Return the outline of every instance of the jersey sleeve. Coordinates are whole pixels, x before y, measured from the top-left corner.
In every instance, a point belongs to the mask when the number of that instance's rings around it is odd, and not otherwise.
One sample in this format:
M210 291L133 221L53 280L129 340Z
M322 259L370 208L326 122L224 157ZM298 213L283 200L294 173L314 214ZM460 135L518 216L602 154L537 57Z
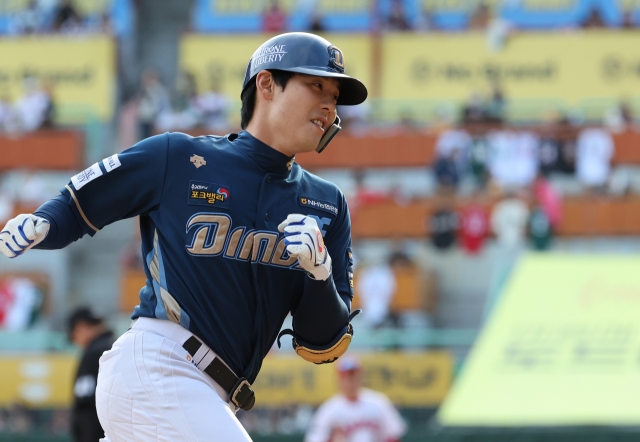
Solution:
M384 440L398 440L407 432L407 426L406 424L397 410L391 402L386 396L381 395L380 397L383 410L382 427L382 431L384 436Z
M107 225L119 220L151 212L159 205L163 190L167 161L169 138L168 133L148 138L128 149L98 162L71 178L70 182L61 190L61 194L67 198L87 233L93 234Z
M351 246L351 225L349 211L344 195L341 194L341 212L338 217L335 227L329 230L325 238L325 244L332 259L332 274L336 289L350 311L353 294L353 258Z
M344 197L342 197L341 213L334 227L328 231L325 237L325 245L332 260L332 274L326 281L319 281L306 277L303 294L297 306L292 310L293 320L293 329L298 338L299 343L303 341L324 350L333 347L341 339L348 329L349 315L353 293L353 276L351 250L351 233L349 216Z

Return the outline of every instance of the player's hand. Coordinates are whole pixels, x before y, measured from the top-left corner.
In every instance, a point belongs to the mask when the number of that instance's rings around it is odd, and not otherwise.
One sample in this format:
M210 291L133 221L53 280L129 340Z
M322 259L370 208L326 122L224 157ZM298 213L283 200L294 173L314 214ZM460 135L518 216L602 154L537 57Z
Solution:
M294 256L298 259L299 265L311 275L314 279L321 280L325 280L331 275L331 258L328 253L324 244L321 232L315 219L301 214L290 214L278 227L279 232L284 232L286 249L290 256Z
M6 256L10 258L15 258L40 243L46 236L50 227L49 221L43 218L30 214L21 214L7 222L6 226L0 231L0 251Z

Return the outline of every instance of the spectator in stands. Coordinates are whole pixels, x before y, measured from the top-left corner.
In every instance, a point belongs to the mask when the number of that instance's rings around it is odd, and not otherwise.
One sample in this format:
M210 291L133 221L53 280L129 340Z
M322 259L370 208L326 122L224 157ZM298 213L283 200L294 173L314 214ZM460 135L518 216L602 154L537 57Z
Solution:
M531 132L524 131L520 132L506 131L490 132L487 137L491 150L489 168L492 178L497 186L504 189L516 189L530 186L534 181L538 171L538 151L539 141L536 135Z
M498 52L504 48L511 34L512 35L515 28L511 23L498 15L496 15L490 20L486 30L486 40L487 48L494 52Z
M435 200L434 206L434 210L431 216L428 220L427 231L435 248L439 250L446 250L452 247L455 243L457 230L459 225L458 216L452 199L448 196L444 196Z
M575 139L562 139L560 146L560 156L558 164L560 172L567 174L574 174L576 170L576 143Z
M470 94L469 98L462 108L462 120L463 124L481 123L485 122L485 99L478 91L474 91Z
M55 12L53 23L53 30L59 32L76 31L82 24L82 18L73 5L72 0L63 0Z
M633 16L634 15L633 10L634 9L628 9L623 12L622 25L620 26L624 29L632 29L636 27L636 23Z
M231 111L232 101L230 97L222 91L220 79L214 76L210 80L210 89L199 94L195 100L195 106L200 116L201 125L211 132L224 132L230 127L229 116L229 112Z
M305 442L373 442L377 441L392 442L399 442L407 430L407 426L398 412L388 398L382 393L367 389L362 387L362 366L359 360L347 354L337 361L337 367L340 392L321 405L314 417L311 425L305 437Z
M153 135L155 128L155 122L159 115L166 111L170 110L170 105L169 96L165 88L159 80L158 74L152 69L146 69L142 75L142 83L141 88L138 94L138 113L139 135L142 140Z
M282 32L286 30L286 23L287 17L285 13L281 8L279 4L278 0L271 0L270 5L266 10L264 14L263 19L262 29L264 32L277 33Z
M50 119L52 110L52 99L48 92L39 86L39 81L34 77L27 77L23 82L24 95L19 98L15 104L15 108L19 130L29 132L34 131L39 129Z
M327 30L323 22L323 18L318 12L312 14L310 21L309 32L314 33L321 33Z
M539 251L546 250L550 247L553 237L553 230L549 218L541 206L535 206L528 221L528 229L531 242L534 249Z
M338 106L337 112L341 119L341 125L344 130L354 133L362 133L368 129L368 122L371 109L369 103L365 102L355 106Z
M483 1L478 5L476 9L470 17L469 22L468 28L471 30L485 30L490 22L491 18L491 12L488 5Z
M366 267L360 271L357 281L356 287L362 307L362 319L368 327L375 328L382 326L389 316L389 307L392 299L396 291L396 279L389 261Z
M475 255L479 253L488 234L489 230L489 219L487 209L478 202L479 194L475 194L461 210L460 221L460 242L464 251L470 255Z
M541 209L546 215L553 230L559 228L562 218L562 199L560 195L542 174L539 174L536 179L533 185L533 194Z
M477 136L472 139L469 158L471 174L473 178L475 186L480 189L484 189L490 178L490 175L488 170L490 151L490 147L485 136Z
M48 200L50 196L47 191L46 184L41 175L36 172L38 171L29 171L25 176L17 190L16 195L17 202L22 206L34 210Z
M599 9L597 6L593 6L590 11L588 15L581 25L584 28L602 28L607 27L603 19Z
M46 9L42 6L38 0L30 0L26 8L16 14L12 24L12 32L18 34L36 34L45 30L46 22Z
M630 126L634 124L634 119L632 110L628 100L626 99L621 99L616 105L610 108L605 112L604 121L604 125L610 130L614 132L623 132Z
M0 96L0 133L5 133L14 131L16 117L12 103L7 91L3 91L3 92Z
M455 148L450 150L446 156L438 156L434 165L434 172L439 186L439 190L447 194L455 193L459 183L459 178L456 166L457 158L460 154L459 149Z
M485 116L486 121L490 123L503 123L506 104L503 91L498 80L493 80L491 86L491 91L490 100L486 103Z
M402 0L392 0L390 13L387 19L387 28L392 31L407 31L411 29L411 27L406 18L406 15L404 9L404 5Z
M76 373L73 392L74 400L72 409L71 432L75 442L94 442L104 437L104 432L98 419L95 402L95 392L99 367L99 359L105 351L110 350L114 341L113 333L106 326L102 318L98 316L89 308L81 307L74 311L68 319L68 332L70 341L79 347L84 351Z
M46 80L43 85L43 91L47 98L47 104L44 113L41 128L51 128L55 127L55 115L56 107L54 97L54 85L52 81Z
M176 90L172 97L170 108L163 111L159 114L156 120L156 130L163 132L168 131L186 131L193 128L199 124L199 115L195 105L197 90L193 74L185 71L180 71L177 77Z
M11 278L6 278L0 281L0 327L8 331L16 331L25 330L33 326L37 319L42 306L42 293L33 280L23 277L13 277Z
M457 152L455 155L455 165L457 174L459 178L463 178L469 171L471 149L473 141L467 130L454 128L444 130L440 135L436 141L436 158L442 158L451 157L452 152Z
M586 128L581 131L578 137L576 152L576 175L580 182L589 189L599 191L603 191L608 181L611 167L611 161L614 151L614 145L613 140L610 134L607 130L600 128Z
M539 172L545 177L550 175L550 174L559 170L560 150L561 144L556 138L550 135L544 135L540 142L538 156L539 154Z
M510 192L499 202L495 205L491 214L491 227L499 244L508 248L516 248L522 245L525 236L527 224L529 216L529 209L523 198L519 198Z
M84 27L87 32L97 33L101 34L110 35L114 35L114 29L113 25L109 11L104 11L98 15L87 17L85 20Z
M366 186L364 181L365 175L363 170L358 170L354 171L355 189L353 196L348 201L352 223L358 216L360 209L369 205L388 200L390 199L390 194L380 191L371 189Z
M416 121L412 110L405 108L399 112L399 116L397 122L397 127L401 130L405 132L411 132L415 131L420 130L421 126L420 122Z
M422 3L423 7L421 12L416 19L413 28L416 31L432 31L436 30L436 24L434 21L432 12L427 3L425 2Z

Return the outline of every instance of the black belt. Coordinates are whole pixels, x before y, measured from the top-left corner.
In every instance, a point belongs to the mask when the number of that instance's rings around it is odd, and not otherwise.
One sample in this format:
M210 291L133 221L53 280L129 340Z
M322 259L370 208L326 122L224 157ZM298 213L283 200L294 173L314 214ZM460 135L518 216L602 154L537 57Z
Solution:
M207 374L225 390L229 395L231 402L238 407L246 411L250 410L255 405L255 394L246 378L238 378L218 357L214 357L214 359L202 370ZM193 357L203 344L194 336L192 336L181 346Z

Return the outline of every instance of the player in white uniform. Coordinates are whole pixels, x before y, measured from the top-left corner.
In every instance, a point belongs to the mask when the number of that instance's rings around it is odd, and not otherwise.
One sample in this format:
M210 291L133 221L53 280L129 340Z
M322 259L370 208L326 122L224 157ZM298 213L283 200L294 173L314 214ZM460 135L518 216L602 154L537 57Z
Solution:
M320 406L315 415L311 426L305 437L305 442L399 442L407 427L398 412L388 398L382 393L361 387L362 373L362 367L358 360L351 356L345 356L338 361L339 384L341 392L328 400Z

